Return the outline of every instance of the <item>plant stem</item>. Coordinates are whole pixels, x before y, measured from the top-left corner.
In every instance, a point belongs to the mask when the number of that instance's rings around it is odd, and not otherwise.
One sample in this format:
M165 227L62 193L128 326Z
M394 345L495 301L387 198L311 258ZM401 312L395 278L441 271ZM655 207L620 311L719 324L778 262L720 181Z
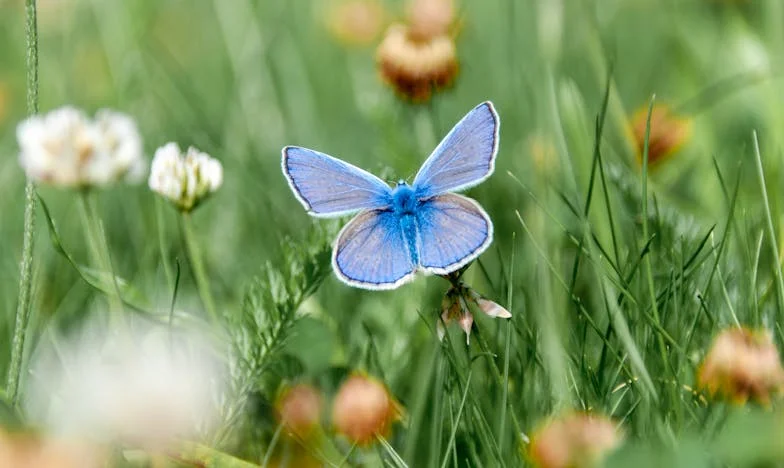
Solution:
M6 391L12 406L17 404L19 393L19 384L21 375L24 350L30 315L30 305L32 285L32 268L34 249L35 206L36 208L35 187L32 181L28 179L25 188L25 203L23 245L15 325L12 344L11 361L7 381ZM27 111L28 115L38 114L38 44L36 0L26 0L26 29Z
M188 257L202 302L212 320L216 323L219 322L209 283L206 274L200 248L196 241L190 214L186 212L182 212L181 220L182 232Z
M97 212L91 200L91 193L87 190L82 190L79 195L79 209L81 220L87 239L91 267L99 269L98 274L103 278L109 278L105 287L108 296L110 311L113 318L120 319L123 309L118 286L116 280L116 276L113 271L109 249Z

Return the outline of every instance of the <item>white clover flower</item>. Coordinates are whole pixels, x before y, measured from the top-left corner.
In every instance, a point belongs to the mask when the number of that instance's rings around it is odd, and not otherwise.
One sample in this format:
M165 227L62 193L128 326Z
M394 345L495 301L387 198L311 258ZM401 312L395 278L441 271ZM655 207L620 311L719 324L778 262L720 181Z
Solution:
M108 110L99 111L94 121L90 119L80 110L66 106L43 115L32 117L20 123L17 129L17 138L20 148L20 163L28 177L36 181L62 187L77 188L107 185L125 179L137 178L145 169L141 139L134 121L126 115Z
M100 443L113 443L150 450L164 450L181 439L197 437L218 421L218 402L222 393L225 374L220 370L219 359L204 336L177 331L171 332L166 328L137 331L107 329L103 327L89 327L74 339L50 347L45 344L32 361L25 405L30 418L42 424L54 435L88 439Z
M151 190L166 198L179 209L186 212L194 208L222 185L223 177L222 163L206 154L190 146L184 155L176 143L169 143L156 150L152 164L148 183Z

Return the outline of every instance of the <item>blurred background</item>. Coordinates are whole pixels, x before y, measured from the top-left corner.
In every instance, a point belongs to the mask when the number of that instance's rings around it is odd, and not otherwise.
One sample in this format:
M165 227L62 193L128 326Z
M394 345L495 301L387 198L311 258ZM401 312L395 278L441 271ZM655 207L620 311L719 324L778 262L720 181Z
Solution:
M495 223L495 243L465 277L478 291L503 304L512 298L511 374L519 377L510 396L526 429L556 406L546 377L553 368L535 363L552 318L569 356L567 366L579 367L581 322L550 267L570 279L576 247L569 235L582 236L580 217L591 177L597 121L608 88L601 152L615 215L613 233L598 190L590 217L593 235L609 250L616 243L615 261L631 265L645 243L640 237L640 129L653 95L662 111L653 115L648 191L656 198L659 262L655 266L657 281L667 276L713 226L727 222L727 203L717 167L731 190L739 176L743 215L735 219L743 233L757 232L762 211L752 149L752 130L759 132L773 214L780 212L784 110L780 72L784 55L784 3L778 0L490 0L457 2L449 27L458 65L447 81L412 100L384 80L380 44L389 25L407 21L407 3L400 1L287 0L39 0L40 106L42 113L68 103L92 112L105 106L125 112L137 119L148 156L167 141L195 146L221 160L225 171L224 187L193 215L215 297L224 315L239 314L249 285L265 264L285 265L284 239L306 243L315 226L333 232L340 224L310 218L293 196L280 170L280 148L292 144L318 149L391 180L409 179L452 125L479 102L492 99L501 118L501 143L495 175L468 193L486 208ZM319 379L335 369L371 368L380 373L405 406L411 405L438 349L432 330L447 283L439 278L422 278L396 291L371 293L347 287L330 275L315 297L302 305L313 324L296 354L305 363L296 379ZM22 0L0 0L0 344L10 340L21 256L24 176L17 159L16 126L25 116L24 6ZM153 310L167 311L172 291L164 271L184 256L175 212L142 184L119 186L100 192L99 206L117 273L139 290ZM40 210L37 225L31 351L48 326L64 331L107 306L53 248ZM78 260L88 257L80 225L74 223L77 199L70 191L40 187L67 250ZM185 262L177 309L200 312L201 305ZM476 317L494 349L504 349L506 328L499 322ZM603 314L582 271L572 289L597 316ZM738 234L738 253L755 244L757 235ZM612 413L610 401L597 398L594 404ZM7 367L8 354L0 352L0 371ZM711 336L707 332L693 344L704 346ZM462 340L458 330L451 331L456 344ZM717 310L717 323L729 321ZM368 339L374 356L368 365Z

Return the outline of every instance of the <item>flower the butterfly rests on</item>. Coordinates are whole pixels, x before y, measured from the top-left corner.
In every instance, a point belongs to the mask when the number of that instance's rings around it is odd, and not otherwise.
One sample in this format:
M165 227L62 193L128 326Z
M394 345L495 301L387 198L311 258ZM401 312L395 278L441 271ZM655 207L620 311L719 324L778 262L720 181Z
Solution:
M493 226L489 217L475 200L453 193L479 184L492 174L499 143L499 118L491 102L484 102L473 109L452 129L423 164L411 185L401 180L394 189L377 177L348 163L316 151L289 145L282 150L282 169L295 195L311 216L336 217L359 212L340 232L334 246L332 258L333 268L339 279L352 286L376 290L394 289L412 280L418 270L428 274L446 275L463 267L479 256L492 242Z

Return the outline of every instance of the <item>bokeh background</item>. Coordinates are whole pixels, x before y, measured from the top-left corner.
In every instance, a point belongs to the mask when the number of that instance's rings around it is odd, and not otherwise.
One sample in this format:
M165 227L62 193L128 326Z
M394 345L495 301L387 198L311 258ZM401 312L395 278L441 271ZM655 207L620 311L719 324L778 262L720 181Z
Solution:
M679 342L697 314L706 313L686 347L663 365L646 313L628 312L649 305L648 284L636 277L627 284L611 280L630 300L620 303L651 375L671 375L681 384L693 384L695 367L716 329L731 322L728 303L741 318L756 317L780 337L768 246L756 251L765 220L752 147L752 129L758 132L775 227L781 218L783 98L780 73L784 51L784 4L778 0L537 0L458 1L454 32L460 68L452 86L436 92L429 102L412 104L394 93L380 78L374 52L388 24L406 19L404 1L382 1L384 16L366 44L351 44L335 32L335 0L40 0L40 110L71 104L92 111L108 106L137 119L148 156L167 141L196 146L224 163L224 187L193 215L216 299L224 315L241 314L247 290L264 266L288 263L282 242L308 243L314 229L334 232L338 224L308 217L289 189L280 170L280 148L291 143L324 151L391 180L410 179L438 141L466 112L483 100L493 100L502 121L497 173L468 193L485 207L495 223L495 243L465 277L472 286L513 312L509 342L505 322L476 317L492 351L509 357L508 397L525 432L556 409L570 406L597 409L629 423L629 433L667 438L702 427L704 408L683 392L651 401L640 388L627 397L589 386L602 343L581 314L593 316L603 331L610 317L593 281L597 275L613 276L610 267L589 268L604 257L591 249L581 271L572 276L587 220L591 237L608 252L623 276L631 272L647 240L641 237L640 164L632 119L655 99L690 124L688 135L648 171L656 287L665 296L677 285L671 301L660 304L663 327ZM439 278L424 278L393 292L352 290L331 276L301 308L310 324L289 349L302 366L256 388L258 443L237 452L259 454L276 425L268 406L280 381L315 380L327 389L350 370L360 368L381 376L411 415L392 443L414 467L427 465L435 439L448 437L427 425L434 407L433 387L452 378L433 331L447 283ZM21 254L24 175L17 162L16 124L25 117L24 9L20 0L0 0L0 343L10 342ZM168 311L172 284L164 271L185 257L174 210L141 184L114 187L100 192L99 204L116 271L142 293L151 310ZM65 331L106 308L106 301L81 279L68 262L53 249L41 212L37 221L31 354L48 328ZM88 257L73 192L40 187L66 248L77 260ZM610 82L601 151L608 191L596 190L590 216L581 217L594 163L595 130ZM474 379L477 413L496 421L501 391L491 381L488 365L479 363ZM201 314L201 305L185 261L177 309ZM719 255L726 298L708 279L716 249L728 226L738 229ZM459 330L449 330L458 355L483 360L476 340L463 350ZM679 276L693 252L700 259L693 277ZM510 461L517 453L511 434L500 448ZM736 214L731 217L727 194L738 183ZM756 257L760 278L755 282L747 277ZM493 460L482 440L476 443L481 458ZM6 370L9 354L0 351L0 370ZM693 297L706 296L708 314ZM605 192L615 212L610 225ZM462 440L461 455L472 445Z

